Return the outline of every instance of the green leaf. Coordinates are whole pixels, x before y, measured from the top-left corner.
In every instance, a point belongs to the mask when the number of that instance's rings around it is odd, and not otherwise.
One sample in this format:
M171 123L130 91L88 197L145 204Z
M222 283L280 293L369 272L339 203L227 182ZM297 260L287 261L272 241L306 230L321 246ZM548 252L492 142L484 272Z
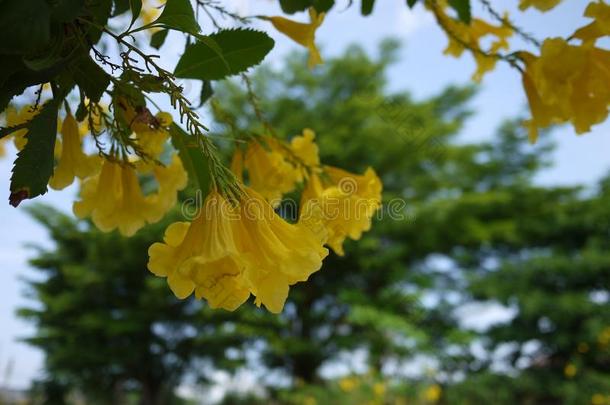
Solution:
M208 191L210 184L210 177L208 161L197 141L195 136L190 135L174 122L169 129L172 143L175 148L178 152L184 167L188 174L189 180L196 183L195 187L204 192Z
M111 12L113 3L112 0L86 0L86 9L89 15L93 20L96 25L104 27L106 25ZM89 40L94 44L98 42L102 34L102 33L98 28L94 27L89 27L88 32Z
M333 0L313 0L312 6L313 6L318 13L327 12L334 6L335 1Z
M18 153L12 172L10 189L11 193L9 200L10 204L16 207L25 199L30 199L46 193L49 179L53 173L54 159L54 149L57 131L57 119L58 107L60 103L59 99L54 99L44 105L41 110L27 125L28 131L24 138L28 141L23 149Z
M55 77L64 69L65 61L61 64L57 64L50 68L40 71L32 71L25 66L19 57L6 56L2 55L2 63L0 63L0 74L2 85L0 85L0 111L4 110L12 98L22 93L28 87L48 82Z
M274 42L266 33L247 29L236 29L234 30L222 30L207 37L217 45L219 49L213 49L210 45L200 41L187 47L175 69L176 77L204 80L217 80L246 71L247 69L260 63L274 46Z
M167 37L169 30L167 29L163 29L152 34L150 42L150 46L156 49L160 49L161 47L164 43Z
M57 0L51 3L51 16L52 20L62 23L67 23L72 21L78 17L81 13L83 9L85 4L85 0Z
M45 0L29 0L25 1L15 0L5 1L0 1L0 39L0 54L26 54L41 48L45 46L50 39L51 30L50 25L51 9Z
M470 24L471 18L471 11L470 0L449 0L449 4L457 13L460 20L466 24Z
M361 13L363 16L367 16L371 14L372 13L375 2L375 0L362 0L361 5Z
M293 14L297 12L304 11L312 5L312 0L280 0L280 4L281 8L284 13Z
M112 11L112 15L113 17L124 13L128 11L130 8L129 0L114 0L114 6Z
M214 92L210 81L206 80L202 82L202 86L200 96L200 100L199 107L203 106L206 102L208 100L213 96Z
M151 25L164 27L164 28L176 30L192 34L197 34L201 30L195 18L191 4L189 0L167 0L164 8L161 14Z
M132 19L128 29L130 29L133 25L139 16L142 8L142 0L129 0L130 9L132 14Z
M110 83L110 77L102 68L91 59L89 55L84 55L72 63L70 69L76 83L89 99L93 102L98 102Z
M415 7L414 6L418 1L419 0L406 0L407 5L411 8Z

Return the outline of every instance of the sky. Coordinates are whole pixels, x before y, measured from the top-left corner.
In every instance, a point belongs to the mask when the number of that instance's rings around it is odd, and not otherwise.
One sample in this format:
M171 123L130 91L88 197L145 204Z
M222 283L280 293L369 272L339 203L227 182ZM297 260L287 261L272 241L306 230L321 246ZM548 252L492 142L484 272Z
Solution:
M355 1L353 7L345 9L348 0L337 0L338 6L327 17L317 36L324 57L328 58L342 53L349 44L360 44L372 55L377 55L380 40L390 37L400 39L403 45L399 53L399 60L389 71L389 86L392 91L408 91L418 100L437 94L449 84L468 85L476 66L468 54L457 60L443 55L446 37L421 5L412 10L406 9L404 0L378 0L372 16L363 19L359 14L359 2ZM26 388L33 377L39 375L43 360L42 353L18 341L34 332L34 327L15 317L16 308L33 303L25 298L23 278L36 276L28 267L27 260L35 254L28 243L51 248L52 244L42 227L33 221L22 208L37 202L47 203L68 212L78 190L74 185L60 192L51 191L33 202L25 202L17 210L8 205L10 171L15 151L10 151L0 162L0 202L0 217L3 225L0 238L0 387ZM610 124L601 124L585 135L577 136L569 125L558 129L550 135L556 139L558 146L554 156L555 166L538 175L536 182L547 185L592 184L609 170ZM490 139L501 121L526 112L526 102L518 72L500 63L496 69L485 77L471 106L475 114L462 131L461 140L468 141ZM516 9L517 0L496 0L491 2L500 11L507 10L522 28L539 38L550 36L566 36L587 21L581 16L588 0L567 0L550 13L542 14L534 10L522 13ZM275 15L279 13L276 0L225 0L226 4L245 15ZM300 47L272 30L268 23L258 21L255 26L268 32L276 41L276 47L263 63L280 64L284 54ZM502 309L486 311L478 316L484 320L475 321L473 327L502 316ZM172 39L163 52L169 52L174 61L182 51L178 40ZM474 14L488 18L477 0L471 0L475 5ZM293 17L305 22L307 18L303 12ZM515 46L525 46L518 40L514 40ZM210 27L203 26L205 33L211 32Z

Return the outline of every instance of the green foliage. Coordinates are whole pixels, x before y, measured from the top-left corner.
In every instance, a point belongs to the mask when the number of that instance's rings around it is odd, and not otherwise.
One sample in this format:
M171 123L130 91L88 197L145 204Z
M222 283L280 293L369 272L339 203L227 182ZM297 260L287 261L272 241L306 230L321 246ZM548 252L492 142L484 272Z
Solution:
M172 123L170 130L172 144L178 152L185 169L187 171L189 179L194 187L204 193L208 191L211 182L208 163L205 157L199 152L200 146L197 139L193 136L188 134L176 123Z
M110 83L110 78L108 74L87 55L83 55L79 60L74 61L70 68L70 70L74 78L75 83L79 86L83 93L87 97L93 102L98 102Z
M297 12L304 11L311 7L315 8L319 12L326 12L334 6L335 0L279 0L282 11L288 14L293 14Z
M365 16L369 15L372 13L375 2L375 0L362 0L361 5L361 14Z
M166 39L169 32L170 31L166 29L162 29L152 34L150 42L151 47L152 47L156 49L160 49L163 45Z
M241 363L241 358L226 358L226 351L238 349L242 338L230 329L234 314L202 308L201 303L193 300L177 300L167 288L165 280L150 275L146 269L148 246L162 237L167 221L146 228L131 238L122 238L116 233L103 233L47 206L34 206L30 212L50 233L56 245L51 249L40 249L31 263L44 276L28 280L29 292L38 304L19 310L19 315L32 321L37 327L37 333L26 340L45 352L45 377L41 389L45 395L54 395L55 399L49 403L58 404L68 391L80 391L91 404L126 404L130 396L135 395L141 405L179 403L173 391L186 375L193 381L205 381L212 365L219 369L231 370Z
M471 18L471 11L470 0L449 0L449 4L457 13L459 19L466 24L470 24Z
M11 190L10 201L11 205L16 206L24 199L31 198L46 193L48 181L53 173L54 155L58 106L58 101L54 99L42 107L40 112L28 123L26 136L27 147L19 152L12 171L10 190Z
M151 23L151 26L176 30L191 34L198 34L201 30L195 16L191 5L190 0L168 0L165 5L161 14L155 21Z
M183 55L180 59L175 69L176 77L204 80L217 80L246 71L249 68L259 64L274 46L274 41L266 34L262 32L248 29L235 29L233 30L222 30L207 37L205 42L199 41L187 47Z

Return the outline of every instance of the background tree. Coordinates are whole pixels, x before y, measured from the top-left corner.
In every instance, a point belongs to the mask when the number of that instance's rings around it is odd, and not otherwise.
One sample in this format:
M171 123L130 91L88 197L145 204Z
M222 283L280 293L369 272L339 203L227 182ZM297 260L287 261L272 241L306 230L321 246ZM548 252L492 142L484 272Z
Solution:
M581 404L585 403L602 404L610 403L610 257L608 253L609 241L610 198L609 179L605 178L589 196L583 197L585 190L580 187L557 190L554 197L546 193L530 193L529 198L538 199L542 208L539 216L518 222L523 230L520 250L504 256L494 266L482 267L474 276L469 289L474 299L499 301L516 309L516 315L510 322L496 326L481 336L489 355L467 380L449 392L450 403L458 403L465 398L477 402L540 404L552 403ZM510 373L493 373L501 363ZM497 356L503 346L504 350L502 357Z
M299 57L287 58L287 67L278 72L262 68L253 78L253 89L259 101L229 82L221 88L215 108L216 120L227 123L225 136L250 131L269 131L269 121L278 135L289 137L308 127L316 131L323 161L360 173L368 166L374 167L383 180L385 207L383 218L357 243L348 243L345 257L330 256L326 259L322 270L314 274L306 284L294 286L282 317L265 317L264 330L250 332L264 341L263 357L269 367L283 369L297 381L313 382L319 377L320 366L337 359L342 352L364 349L368 355L367 366L380 371L389 363L428 353L441 358L448 346L469 343L469 334L457 329L456 319L451 311L465 284L459 272L438 272L435 265L441 259L450 260L454 269L456 260L482 256L488 244L496 240L508 243L513 237L511 223L517 214L538 209L535 205L517 208L516 204L530 187L532 175L544 165L549 146L544 141L535 147L524 145L525 134L516 123L508 123L501 128L499 142L474 144L458 143L456 137L469 113L467 103L474 92L472 88L449 88L428 100L416 102L405 92L392 93L387 89L385 75L394 58L396 43L389 41L382 44L378 58L372 61L359 47L353 47L312 74L303 67ZM434 300L434 306L423 306L419 299ZM396 197L406 202L406 206L397 206Z
M177 302L145 268L145 246L160 238L163 225L148 227L129 240L87 229L58 214L48 218L39 211L34 214L48 226L58 244L57 251L46 251L33 263L50 277L31 284L44 309L25 311L39 326L38 336L31 341L47 352L47 372L54 382L76 387L103 403L115 401L94 389L143 392L144 381L161 388L150 396L161 404L188 372L201 371L201 360L229 370L251 354L260 355L263 376L277 369L291 382L286 390L278 389L277 379L260 377L259 384L269 386L276 402L301 403L311 397L323 403L366 398L417 398L416 403L605 403L608 390L608 274L607 257L610 180L603 181L595 194L579 188L544 187L534 184L533 177L549 163L551 147L543 136L535 147L526 144L526 135L517 120L504 123L490 142L465 143L457 137L470 113L468 104L473 88L450 88L427 100L415 101L405 92L390 92L384 76L393 60L396 43L386 42L375 60L355 46L311 74L297 56L290 56L283 70L260 69L251 79L257 99L229 81L218 87L211 107L218 121L226 123L212 135L234 135L240 132L272 130L284 138L308 128L315 130L323 160L358 173L372 165L384 181L384 214L357 243L347 242L345 257L328 256L321 271L313 274L308 282L294 285L282 315L271 315L249 302L234 314L211 310L195 301ZM518 310L512 322L480 333L464 328L456 311L466 304L497 300ZM320 372L322 367L358 350L365 352L369 376L354 380L328 381ZM402 374L402 366L423 357L433 365L434 373ZM498 354L506 342L514 346L503 372ZM142 371L156 370L156 380L142 380ZM470 349L476 341L484 344L483 357ZM358 380L363 392L349 391ZM395 205L395 197L405 201L406 205Z
M32 321L37 327L36 335L26 340L45 353L45 381L39 386L48 396L48 403L57 404L70 391L82 392L88 403L120 403L161 404L176 403L175 388L186 379L194 383L203 381L212 369L232 369L240 363L240 358L229 359L226 354L227 349L239 347L242 338L230 328L231 313L211 310L195 300L177 300L167 289L164 280L152 276L146 269L146 247L163 236L164 223L148 227L131 238L124 238L115 233L105 233L46 206L36 206L30 210L34 218L48 229L55 244L53 249L40 249L31 263L43 275L27 281L31 296L37 304L19 311L20 315Z

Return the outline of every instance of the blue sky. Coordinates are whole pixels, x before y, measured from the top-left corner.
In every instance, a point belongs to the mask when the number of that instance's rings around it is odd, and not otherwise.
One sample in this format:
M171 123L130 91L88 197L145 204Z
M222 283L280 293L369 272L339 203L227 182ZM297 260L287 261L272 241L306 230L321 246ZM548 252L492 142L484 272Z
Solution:
M423 8L417 6L412 12L404 6L404 1L378 0L373 16L363 19L359 14L358 0L353 7L344 11L342 6L348 1L337 0L339 7L328 15L325 23L318 32L318 41L321 45L323 56L328 57L339 54L351 43L359 43L370 53L376 54L380 40L390 37L400 38L404 43L398 62L390 71L390 86L393 91L409 90L418 100L437 93L449 84L467 84L476 66L469 55L456 59L444 56L442 52L446 44L446 38ZM33 252L24 245L32 243L48 247L52 245L43 229L29 218L23 209L14 209L7 204L10 173L14 151L0 161L0 173L5 173L0 182L0 210L3 226L0 236L0 364L0 386L25 387L39 371L43 360L39 352L19 342L18 338L31 334L34 328L15 317L14 310L27 302L23 295L24 284L19 279L33 275L26 262ZM610 161L607 157L610 145L609 123L595 127L591 133L578 137L570 127L559 128L551 134L558 140L554 167L539 175L537 181L544 184L592 184L610 169ZM462 139L469 141L488 139L502 120L525 112L525 99L518 74L512 68L499 64L496 70L485 77L471 106L476 113L463 131ZM581 17L587 0L566 0L552 12L543 15L534 10L521 14L516 8L517 0L491 1L501 11L507 10L519 25L539 38L554 35L566 36L587 21ZM225 0L243 14L260 14L273 15L279 13L275 0ZM264 63L280 63L282 56L299 46L272 31L268 24L262 22L255 24L269 31L276 41L276 47ZM75 185L61 192L50 192L38 200L69 211L77 190ZM178 55L181 47L173 40L164 51ZM487 16L483 11L475 7L475 15ZM305 21L307 17L303 14L295 17ZM524 45L518 40L514 40L515 45Z

